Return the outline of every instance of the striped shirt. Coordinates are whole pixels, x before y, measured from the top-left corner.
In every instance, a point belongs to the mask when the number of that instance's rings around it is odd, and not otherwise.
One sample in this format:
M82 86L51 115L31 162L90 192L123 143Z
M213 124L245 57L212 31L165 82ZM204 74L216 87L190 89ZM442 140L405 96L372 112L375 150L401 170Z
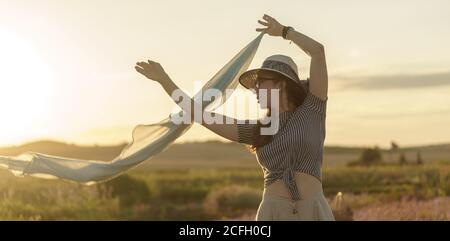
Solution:
M267 187L281 178L287 186L293 200L301 200L301 190L298 189L295 179L295 172L301 172L306 173L315 177L321 181L322 179L321 169L322 165L324 143L326 132L325 127L327 98L326 100L322 100L308 91L305 99L303 103L293 111L279 113L279 130L273 137L271 142L261 147L257 148L256 153L257 160L264 172L264 186ZM256 136L260 133L256 133L256 124L238 123L238 142L253 145Z

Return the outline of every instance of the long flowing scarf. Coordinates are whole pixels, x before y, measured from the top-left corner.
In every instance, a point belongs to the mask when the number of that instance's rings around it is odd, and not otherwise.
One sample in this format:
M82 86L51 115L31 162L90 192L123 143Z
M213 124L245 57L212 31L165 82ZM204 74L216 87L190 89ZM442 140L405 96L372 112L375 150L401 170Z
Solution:
M26 175L43 178L58 178L83 183L88 185L113 178L149 159L164 150L179 137L185 133L193 124L174 124L169 117L155 124L145 125L139 125L135 127L132 133L132 142L123 149L120 155L109 162L68 158L48 155L34 152L28 152L18 156L13 157L9 156L0 156L0 166L9 170L17 176L24 176ZM254 56L264 34L262 33L252 41L237 54L204 85L202 89L193 97L196 102L201 101L206 108L210 109L215 109L225 102L228 95L224 94L227 89L234 90L238 84L238 78L243 72L247 70ZM220 100L206 101L202 100L202 93L206 90L212 88L221 91L224 98Z

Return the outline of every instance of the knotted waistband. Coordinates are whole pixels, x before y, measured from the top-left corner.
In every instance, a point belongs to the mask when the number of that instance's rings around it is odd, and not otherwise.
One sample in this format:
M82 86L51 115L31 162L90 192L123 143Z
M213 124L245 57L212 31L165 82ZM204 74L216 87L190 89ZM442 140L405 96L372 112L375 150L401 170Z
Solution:
M309 174L294 170L290 168L287 168L282 171L276 172L271 172L270 175L265 177L266 179L265 188L268 188L279 179L284 184L290 196L291 200L298 201L296 200L308 199L313 196L316 196L316 193L323 194L322 183L321 185L320 179L316 177ZM276 185L276 186L271 187L271 191L275 191L275 193L272 192L272 195L278 196L277 192L281 193L281 190L273 189L281 186ZM282 190L285 194L287 191ZM298 173L300 176L295 175ZM297 181L299 184L298 186Z
M298 186L295 179L295 171L290 168L288 168L283 171L282 178L288 189L291 194L292 199L296 201L301 199L299 191Z

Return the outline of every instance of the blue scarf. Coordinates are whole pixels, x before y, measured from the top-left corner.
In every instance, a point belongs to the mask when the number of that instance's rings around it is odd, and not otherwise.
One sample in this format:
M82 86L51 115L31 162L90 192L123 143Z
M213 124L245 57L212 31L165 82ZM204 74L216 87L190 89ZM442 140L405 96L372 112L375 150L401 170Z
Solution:
M156 155L164 150L193 125L191 124L174 124L169 117L155 124L145 125L139 125L135 127L132 133L133 141L123 149L120 155L109 162L76 159L54 156L32 152L28 152L18 156L13 157L5 156L0 156L0 167L6 168L16 175L21 176L28 175L43 178L58 178L83 183L88 185L107 180L119 175ZM194 100L201 100L202 91L213 88L221 91L223 97L230 96L225 94L226 89L235 89L238 84L238 78L243 72L247 70L252 61L263 36L263 32L237 54L203 86L202 90L194 96ZM226 99L222 99L219 104L218 101L202 102L208 109L214 109L220 106Z

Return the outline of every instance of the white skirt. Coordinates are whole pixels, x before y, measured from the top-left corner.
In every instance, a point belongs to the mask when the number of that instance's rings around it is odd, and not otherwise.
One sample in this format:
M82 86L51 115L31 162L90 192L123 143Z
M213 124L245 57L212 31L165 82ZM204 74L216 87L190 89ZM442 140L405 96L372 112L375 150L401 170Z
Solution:
M321 191L316 197L309 197L311 198L295 201L285 197L271 195L265 193L258 209L256 217L256 221L333 221L335 220L331 209L325 197Z

